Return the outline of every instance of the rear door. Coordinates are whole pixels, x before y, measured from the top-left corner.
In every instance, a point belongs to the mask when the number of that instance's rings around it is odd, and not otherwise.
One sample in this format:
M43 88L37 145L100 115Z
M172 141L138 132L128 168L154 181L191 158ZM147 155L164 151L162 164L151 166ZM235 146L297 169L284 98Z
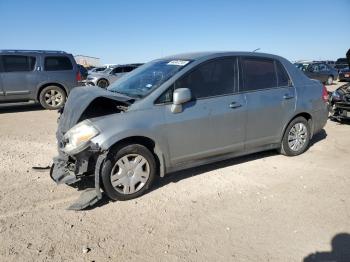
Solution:
M237 58L221 58L209 61L199 65L176 82L173 87L174 89L181 88L190 88L193 100L183 105L183 112L175 114L171 112L171 103L164 106L166 123L164 132L168 140L170 160L172 165L205 159L211 157L233 152L243 151L244 147L246 112L245 99L244 94L236 94L235 86L237 85L237 80L236 73L238 66ZM166 94L163 97L171 97Z
M295 109L295 90L287 73L283 65L278 61L266 58L254 57L243 57L241 60L241 80L240 91L246 94L247 106L246 151L252 151L257 150L267 145L280 143L284 125L291 119Z
M43 69L42 74L44 79L49 83L55 83L60 84L69 89L70 89L78 85L77 78L78 69L75 63L72 62L70 58L66 55L47 55L43 57Z
M4 93L4 97L3 97L5 101L17 101L26 100L31 98L31 93L35 90L36 86L37 71L36 70L37 57L34 55L14 55L2 55L2 63L3 71L1 75L2 88Z

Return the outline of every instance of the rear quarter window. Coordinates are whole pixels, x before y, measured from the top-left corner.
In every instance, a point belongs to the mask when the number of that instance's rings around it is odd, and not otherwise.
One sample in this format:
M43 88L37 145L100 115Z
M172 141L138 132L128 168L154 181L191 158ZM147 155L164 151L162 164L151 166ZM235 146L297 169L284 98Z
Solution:
M276 61L276 65L277 81L278 81L277 84L279 87L288 86L292 85L291 84L291 81L287 72L283 65L278 61Z
M73 68L73 66L69 58L64 56L47 56L49 57L45 57L44 67L45 71L57 71L72 70Z

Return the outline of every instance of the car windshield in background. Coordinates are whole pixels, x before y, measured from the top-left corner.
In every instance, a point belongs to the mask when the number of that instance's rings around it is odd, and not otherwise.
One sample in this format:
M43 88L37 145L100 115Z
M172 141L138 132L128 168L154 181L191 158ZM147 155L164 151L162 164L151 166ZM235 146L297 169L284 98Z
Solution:
M307 68L309 64L295 63L294 65L299 69L302 71L306 71Z
M108 74L114 69L112 68L108 68L104 70L99 72L99 73Z
M158 60L146 64L126 75L107 89L110 91L120 93L132 97L139 98L143 98L161 85L173 76L191 62L187 60Z

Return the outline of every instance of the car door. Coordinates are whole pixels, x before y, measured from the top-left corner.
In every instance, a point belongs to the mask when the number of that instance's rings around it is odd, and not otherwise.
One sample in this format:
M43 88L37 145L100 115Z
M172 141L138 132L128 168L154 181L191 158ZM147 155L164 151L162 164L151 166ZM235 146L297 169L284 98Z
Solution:
M182 113L173 113L171 110L171 104L165 105L164 110L166 124L164 130L168 141L169 149L170 161L172 165L176 165L187 162L193 162L207 158L233 152L243 151L244 147L244 141L246 114L245 98L244 94L235 94L235 88L237 81L236 77L238 64L236 58L222 58L206 62L198 66L174 83L173 88L168 90L180 88L189 88L193 98L191 102L184 103Z
M307 68L306 72L305 72L306 74L309 78L318 80L322 82L326 81L324 74L321 73L320 70L319 64L310 64Z
M294 113L296 96L294 88L287 72L283 65L278 61L272 59L256 57L243 57L241 60L241 75L240 92L246 93L247 107L246 142L245 145L247 151L256 151L270 145L280 144L281 136L285 125L291 118Z
M327 81L329 76L333 74L332 73L329 67L325 64L321 63L322 64L318 64L319 74L319 79L321 82L325 82Z
M50 54L43 56L43 68L40 74L42 81L45 81L49 83L54 83L62 85L70 90L72 88L78 85L77 78L78 69L76 65L73 64L70 58L66 55L57 55Z
M4 99L6 101L25 100L30 99L32 91L36 89L36 66L35 68L37 57L34 55L14 55L2 55L2 61L3 71L1 74L2 87L5 94Z

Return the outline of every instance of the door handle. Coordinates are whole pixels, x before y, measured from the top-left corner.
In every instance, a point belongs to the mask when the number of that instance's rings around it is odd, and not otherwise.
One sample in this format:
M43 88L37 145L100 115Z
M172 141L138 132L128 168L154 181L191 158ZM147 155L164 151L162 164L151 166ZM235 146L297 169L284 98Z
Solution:
M242 106L240 103L236 102L232 102L230 105L230 109L231 108L233 109L238 108Z
M283 99L287 100L292 99L295 97L293 95L285 94L283 97Z

